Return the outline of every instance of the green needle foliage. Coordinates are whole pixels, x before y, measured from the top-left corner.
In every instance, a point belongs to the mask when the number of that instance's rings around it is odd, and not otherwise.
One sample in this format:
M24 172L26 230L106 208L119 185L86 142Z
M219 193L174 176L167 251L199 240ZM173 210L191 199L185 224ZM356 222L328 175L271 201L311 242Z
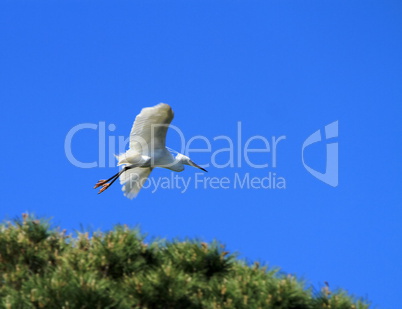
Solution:
M94 233L90 238L88 233L79 233L74 237L50 228L49 222L25 215L21 218L0 226L0 308L90 308L193 309L243 308L308 309L322 308L343 309L358 309L369 308L367 302L355 299L343 291L329 291L327 286L318 293L293 276L281 274L277 269L268 269L256 263L249 265L224 250L223 246L216 242L210 244L194 241L156 241L146 244L138 230L119 225L107 233Z

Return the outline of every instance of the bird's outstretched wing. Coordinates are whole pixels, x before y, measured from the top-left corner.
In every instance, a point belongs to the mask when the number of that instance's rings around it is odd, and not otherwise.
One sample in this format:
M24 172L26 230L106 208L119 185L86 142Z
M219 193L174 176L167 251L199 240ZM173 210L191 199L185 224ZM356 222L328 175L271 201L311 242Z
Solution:
M120 177L120 182L122 185L122 190L127 198L131 199L135 198L144 184L144 183L152 171L153 168L149 167L150 168L136 167L128 170L122 173Z
M140 113L136 117L130 135L130 148L144 155L150 156L154 150L163 149L165 148L165 142L167 130L174 116L172 109L168 104L161 103L153 107L143 108Z

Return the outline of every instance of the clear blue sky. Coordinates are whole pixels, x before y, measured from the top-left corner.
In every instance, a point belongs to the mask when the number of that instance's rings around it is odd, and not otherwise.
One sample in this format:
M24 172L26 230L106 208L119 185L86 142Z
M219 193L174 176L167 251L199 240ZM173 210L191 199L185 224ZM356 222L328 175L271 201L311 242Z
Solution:
M332 288L341 287L356 295L366 297L380 308L398 308L402 278L401 140L402 66L402 3L398 1L59 1L3 1L0 6L1 160L1 198L0 219L12 218L26 211L53 218L54 223L70 230L85 228L106 230L118 223L141 226L143 231L154 237L217 239L249 260L259 260L300 276L319 288L327 280ZM243 147L248 138L258 135L268 138L286 136L277 146L277 167L271 167L272 153L252 153L249 158L259 164L270 163L268 168L251 168L243 159L241 167L216 168L210 165L205 176L232 179L237 175L263 178L270 172L286 179L286 189L206 189L191 187L183 194L178 189L142 190L136 200L125 199L118 184L99 196L92 188L95 182L116 172L116 168L79 168L68 162L64 148L65 137L71 128L82 123L115 125L115 131L106 131L108 148L110 139L128 135L134 118L140 109L161 102L169 103L175 111L174 124L183 131L187 140L200 134L211 140L213 152L228 145L223 141L213 141L214 137L225 135L236 141L238 120L242 126ZM337 120L340 134L334 141L339 143L339 186L332 187L313 177L302 165L301 148L307 136ZM88 129L77 132L72 141L72 152L81 162L98 161L98 131ZM325 168L326 145L324 141L305 148L305 163L322 173ZM196 153L191 156L197 164L211 163L211 153ZM179 176L192 180L198 170L189 167ZM174 148L180 147L177 135L171 132L167 142ZM156 179L172 175L169 170L155 170L152 175ZM262 141L254 141L249 147L261 149ZM216 160L227 161L228 153L222 153ZM206 147L199 139L192 146Z

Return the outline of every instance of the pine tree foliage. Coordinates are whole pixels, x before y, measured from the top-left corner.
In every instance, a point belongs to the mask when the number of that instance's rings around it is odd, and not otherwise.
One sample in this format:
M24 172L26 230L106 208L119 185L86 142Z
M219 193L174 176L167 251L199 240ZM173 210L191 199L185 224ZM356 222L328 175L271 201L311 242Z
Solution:
M58 230L52 229L47 221L39 220L24 214L22 219L4 223L0 228L0 308L130 308L153 309L249 308L302 309L330 308L335 309L357 309L370 308L367 302L355 299L342 290L331 292L327 287L315 293L312 288L306 288L305 283L290 275L281 274L277 269L269 269L256 263L249 265L224 250L223 246L216 242L208 244L196 241L154 241L147 244L138 230L119 225L107 233L78 233L74 237Z

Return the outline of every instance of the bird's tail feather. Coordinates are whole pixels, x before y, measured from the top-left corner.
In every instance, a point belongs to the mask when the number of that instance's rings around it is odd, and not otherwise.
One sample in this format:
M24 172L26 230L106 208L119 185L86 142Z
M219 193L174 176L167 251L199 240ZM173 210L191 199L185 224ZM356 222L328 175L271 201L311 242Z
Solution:
M125 196L131 199L135 198L144 184L144 183L150 174L153 168L149 167L143 168L145 167L136 167L128 170L122 173L120 177L120 183L123 185L122 190Z
M127 161L125 153L117 155L115 153L115 156L118 162L117 165L129 164L129 162Z

